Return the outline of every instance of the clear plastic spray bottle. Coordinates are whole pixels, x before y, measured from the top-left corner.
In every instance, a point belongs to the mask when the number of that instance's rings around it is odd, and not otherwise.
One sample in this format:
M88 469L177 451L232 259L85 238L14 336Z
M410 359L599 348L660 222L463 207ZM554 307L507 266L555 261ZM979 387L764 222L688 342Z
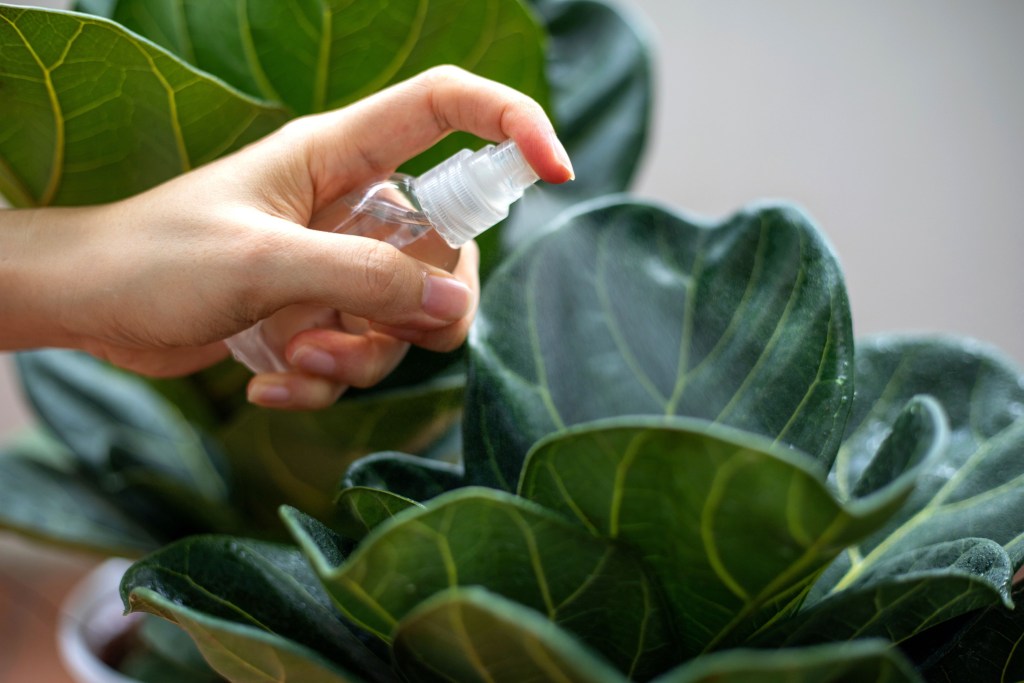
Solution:
M510 207L538 178L513 141L508 140L498 145L489 145L476 152L465 149L417 177L399 174L342 197L315 216L310 228L380 239L409 254L448 270L454 268L458 248L507 216ZM294 335L306 329L323 328L349 331L336 310L316 306L294 305L280 311L226 341L235 358L255 372L282 372L290 369L284 355L285 346ZM446 260L438 262L436 254L446 254ZM446 243L448 248L438 248L438 242Z

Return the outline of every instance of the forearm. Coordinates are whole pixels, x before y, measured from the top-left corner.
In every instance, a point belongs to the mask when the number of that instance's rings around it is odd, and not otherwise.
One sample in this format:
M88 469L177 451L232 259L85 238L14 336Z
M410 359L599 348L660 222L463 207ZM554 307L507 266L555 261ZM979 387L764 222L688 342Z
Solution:
M92 207L80 208L13 209L0 211L0 350L12 350L45 346L76 347L76 335L69 315L90 276L88 246L93 227L100 209Z

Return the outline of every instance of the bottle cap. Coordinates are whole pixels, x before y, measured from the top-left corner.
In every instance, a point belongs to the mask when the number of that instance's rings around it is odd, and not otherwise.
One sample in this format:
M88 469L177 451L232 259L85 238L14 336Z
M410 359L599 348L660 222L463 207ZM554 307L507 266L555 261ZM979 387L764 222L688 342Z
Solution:
M520 198L525 190L539 179L513 140L507 140L499 145L488 145L475 152L465 149L414 179L412 189L424 213L447 243L454 248L459 247L506 217L511 204Z

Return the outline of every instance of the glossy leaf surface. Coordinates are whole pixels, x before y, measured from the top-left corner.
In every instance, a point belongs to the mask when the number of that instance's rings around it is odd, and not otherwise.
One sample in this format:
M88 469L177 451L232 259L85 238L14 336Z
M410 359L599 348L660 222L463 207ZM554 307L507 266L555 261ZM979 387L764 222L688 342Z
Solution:
M122 596L128 609L149 611L175 621L190 633L213 666L234 681L265 679L243 675L250 667L281 678L284 673L295 680L305 680L302 672L333 671L340 663L346 670L387 680L387 667L378 655L366 646L352 628L340 619L299 551L294 548L230 537L198 536L173 543L132 566L122 581ZM347 674L337 680L360 680ZM309 680L336 680L318 677Z
M493 490L469 488L446 494L427 503L425 509L409 509L376 529L338 566L309 535L308 529L292 523L291 527L342 612L357 624L389 641L398 623L423 601L437 593L454 588L478 585L538 611L599 651L623 671L645 679L677 656L672 650L665 614L659 608L653 587L637 563L615 545L595 537L550 512L516 497Z
M879 531L844 552L815 585L802 615L779 631L792 630L786 641L848 637L850 633L880 633L895 640L903 640L940 621L978 607L1009 601L1009 579L1022 560L1024 515L1019 504L1024 488L1024 384L1021 373L991 350L977 343L939 338L881 337L858 345L857 370L858 395L846 439L831 477L842 495L855 497L874 471L893 467L884 451L875 456L879 440L886 438L894 416L909 397L925 392L933 396L949 416L950 442L941 455L918 472L915 492L902 509Z
M763 634L758 640L759 645L782 645L836 641L864 637L883 637L893 642L900 642L924 630L972 610L997 604L1009 607L1010 563L1000 545L986 539L961 539L895 553L876 565L855 584L820 601L809 602L803 610Z
M546 683L553 680L568 683L626 683L626 678L541 614L480 588L466 588L438 594L418 607L400 622L396 628L393 649L397 667L408 680L421 682L486 680L492 683Z
M513 488L526 452L541 437L570 425L618 415L694 416L742 429L803 450L828 466L838 447L852 395L852 349L849 310L844 286L834 255L804 215L792 208L767 206L744 211L718 225L699 223L651 205L605 201L582 208L559 228L504 264L485 289L480 314L471 334L471 367L465 431L466 469L469 481Z
M544 440L532 451L524 469L520 492L523 496L574 519L593 534L620 543L644 559L661 586L680 634L677 647L688 657L738 641L781 612L792 607L818 573L846 546L878 528L905 500L914 482L903 480L870 505L844 508L827 489L812 459L753 436L695 420L656 421L621 418L591 425L584 425ZM941 428L938 418L924 408L912 426L919 461L932 456Z
M112 18L171 50L182 59L256 97L283 104L293 116L342 107L436 65L451 64L504 83L546 104L548 95L544 71L543 30L517 0L416 0L399 3L380 3L308 0L249 0L243 3L220 3L203 0L118 0ZM462 148L481 144L476 138L459 133L439 143L435 148L402 168L416 175Z
M281 108L254 99L185 64L162 49L101 18L33 8L0 6L0 87L4 102L4 126L0 133L0 191L16 206L95 204L131 195L255 140L281 125L288 118Z
M906 658L885 641L867 641L774 651L766 650L734 650L708 655L655 679L654 683L917 683L921 680Z
M842 495L856 486L893 418L911 397L918 394L932 395L947 413L952 437L943 457L921 474L917 491L906 507L883 529L846 555L845 577L834 580L839 585L847 584L889 554L961 537L984 536L1004 546L1016 568L1024 559L1024 507L1017 504L1024 496L1024 374L994 350L977 342L936 337L880 337L859 343L856 364L857 397L846 437L832 477Z

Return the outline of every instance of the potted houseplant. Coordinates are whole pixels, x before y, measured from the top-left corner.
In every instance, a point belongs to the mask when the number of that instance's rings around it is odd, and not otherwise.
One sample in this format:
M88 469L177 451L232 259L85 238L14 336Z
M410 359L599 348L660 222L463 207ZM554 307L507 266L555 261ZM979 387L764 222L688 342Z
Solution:
M377 53L362 61L358 77L317 90L324 80L300 66L306 56L323 53L321 71L351 71L345 42L321 52L327 29L311 37L293 16L276 15L280 2L248 3L247 36L236 34L241 17L204 2L176 5L147 2L86 0L74 6L90 17L21 6L3 6L5 51L0 70L7 95L19 105L6 120L19 129L2 143L0 190L14 206L90 203L126 196L251 141L295 115L341 105L383 86L441 62L455 63L525 91L549 107L574 158L591 161L592 170L570 187L534 191L507 223L482 238L483 270L562 208L584 198L624 189L634 172L646 132L650 98L647 46L623 12L601 2L476 2L408 3L390 12L335 6L319 20L359 44L376 43ZM1 524L39 539L116 556L136 557L179 537L200 532L230 532L265 538L286 538L275 511L281 502L328 514L335 481L355 458L384 448L452 454L464 382L458 354L418 354L379 390L346 397L336 407L315 415L289 415L257 409L244 404L245 371L230 362L186 379L145 383L79 354L45 351L21 355L18 362L25 389L45 428L9 445L0 464ZM62 141L67 149L46 159L101 157L110 163L81 176L59 165L38 167L39 149L56 150ZM402 169L416 172L475 140L455 136ZM257 77L262 59L239 68L236 52L243 38L269 61L278 60L278 73ZM38 82L40 62L57 43L70 67L47 71L56 101ZM189 97L152 106L154 82L189 83ZM88 83L92 104L64 123L77 87ZM185 142L186 157L177 154L176 131ZM406 56L396 69L395 52ZM209 113L230 111L234 118Z
M479 322L468 341L466 379L437 379L462 418L454 438L436 413L417 406L421 393L381 408L393 393L352 400L395 425L423 414L434 438L414 455L374 442L370 454L346 463L337 495L296 496L277 511L288 533L283 540L269 524L249 528L202 488L235 461L207 442L227 402L217 391L231 382L218 374L162 387L168 402L140 383L79 357L36 354L22 364L35 404L71 455L35 442L23 448L85 463L89 487L60 467L42 468L39 459L6 460L86 499L99 498L111 515L77 537L127 529L161 547L129 568L120 587L128 610L155 613L188 633L206 661L228 680L380 681L393 680L752 681L991 680L1020 675L1014 647L1024 628L1014 604L1013 574L1024 562L1024 513L1018 504L1024 481L1024 375L996 351L974 341L941 337L881 337L855 341L842 274L829 243L800 209L780 204L754 205L720 222L701 221L670 208L613 196L583 202L552 220L497 265L484 289ZM172 526L160 513L177 503L195 512ZM173 463L209 463L182 473Z

